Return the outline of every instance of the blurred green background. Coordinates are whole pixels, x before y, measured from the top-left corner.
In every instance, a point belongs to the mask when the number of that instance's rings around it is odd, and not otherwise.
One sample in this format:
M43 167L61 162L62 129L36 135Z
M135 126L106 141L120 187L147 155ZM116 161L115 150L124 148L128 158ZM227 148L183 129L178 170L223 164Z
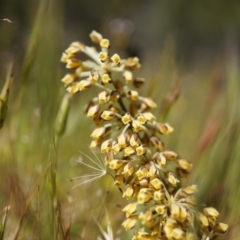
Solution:
M122 230L121 223L124 217L121 210L125 203L121 198L121 193L113 187L112 179L107 176L96 182L77 188L71 189L76 183L69 182L69 178L92 172L76 162L83 152L94 158L88 147L93 124L85 117L83 109L85 105L91 98L91 93L79 94L72 100L65 133L55 146L54 142L54 122L65 91L60 81L66 72L60 60L61 54L71 42L78 40L90 45L89 33L95 29L111 40L111 52L118 52L122 57L139 56L143 68L136 74L147 79L146 84L142 90L143 95L151 96L159 105L156 111L159 120L169 122L175 129L174 133L164 139L166 146L194 163L193 172L186 183L199 185L199 201L217 208L221 214L221 221L229 224L229 231L222 239L240 239L240 94L240 0L221 1L217 0L201 1L193 0L171 1L145 1L141 0L121 1L32 0L19 1L15 0L0 0L0 19L10 19L13 23L0 20L0 83L3 88L9 66L12 62L14 79L10 91L7 116L0 132L0 216L3 220L7 216L3 239L97 239L101 234L98 223L106 230L108 215L115 235L123 239L131 239L129 235ZM56 232L56 228L66 233L64 237ZM5 209L9 204L12 208L7 215ZM57 197L56 209L52 206Z

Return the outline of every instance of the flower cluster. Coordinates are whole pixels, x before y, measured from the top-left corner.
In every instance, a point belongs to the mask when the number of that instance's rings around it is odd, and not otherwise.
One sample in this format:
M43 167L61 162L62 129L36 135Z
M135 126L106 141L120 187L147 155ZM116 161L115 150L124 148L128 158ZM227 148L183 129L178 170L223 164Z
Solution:
M192 239L215 239L218 234L226 232L228 225L217 222L218 211L210 206L198 211L194 195L198 189L196 185L180 187L180 179L186 177L191 171L193 165L173 151L166 149L160 137L171 133L174 129L167 123L159 123L151 110L158 106L152 99L141 96L137 90L144 84L144 79L134 77L133 72L141 67L138 58L121 59L118 54L109 55L110 42L94 30L90 35L91 40L100 46L100 53L95 48L86 46L80 42L73 42L63 54L61 59L72 72L67 74L62 80L69 93L73 94L94 87L99 88L100 92L88 103L86 111L88 117L93 119L96 125L95 130L91 133L92 141L90 145L93 148L99 148L104 155L106 164L114 173L114 184L121 190L123 198L127 199L130 203L122 209L126 215L126 219L122 225L127 230L135 228L134 240L173 239L177 240ZM90 59L82 61L77 58L82 52Z

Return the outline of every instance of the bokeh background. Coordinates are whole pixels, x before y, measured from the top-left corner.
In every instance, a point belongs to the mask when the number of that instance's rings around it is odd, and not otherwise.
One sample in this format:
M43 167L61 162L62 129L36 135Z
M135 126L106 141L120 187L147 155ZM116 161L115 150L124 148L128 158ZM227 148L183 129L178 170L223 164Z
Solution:
M53 145L54 125L59 107L65 92L60 80L66 72L60 60L61 54L71 42L78 40L90 45L89 33L93 30L98 31L111 40L111 52L118 52L122 57L139 56L143 68L136 74L147 79L142 94L153 97L159 106L155 113L161 121L168 121L175 129L174 133L164 139L167 146L195 164L190 178L183 184L199 184L199 202L216 207L221 214L220 220L229 224L229 231L222 239L240 239L240 95L240 2L236 0L221 1L217 0L202 1L194 0L169 1L139 0L126 1L114 0L101 1L51 0L0 0L0 19L10 19L12 23L0 20L0 79L1 89L4 84L9 67L12 62L14 79L10 91L7 116L0 132L0 216L3 221L6 216L6 206L11 206L4 229L4 239L59 239L54 230L53 187L51 166L57 162L56 190L61 209L60 214L64 229L69 232L66 239L94 239L101 236L101 227L105 230L109 219L115 236L121 239L131 239L131 235L123 231L121 223L124 218L121 209L125 202L121 198L121 192L113 187L112 179L107 176L90 184L72 189L78 182L70 182L69 178L91 173L91 169L77 163L77 158L86 158L83 153L95 158L89 149L90 135L93 125L84 115L84 106L92 97L91 93L78 94L71 102L66 129L57 146Z

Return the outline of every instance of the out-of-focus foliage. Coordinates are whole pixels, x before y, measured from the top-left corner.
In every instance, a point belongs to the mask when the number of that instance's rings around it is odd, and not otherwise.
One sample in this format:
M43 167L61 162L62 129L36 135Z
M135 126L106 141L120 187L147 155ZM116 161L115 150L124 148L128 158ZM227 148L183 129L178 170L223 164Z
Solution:
M230 225L229 232L225 235L225 239L240 239L239 197L240 125L240 86L239 58L240 18L240 2L236 0L222 1L213 0L207 1L145 1L141 0L127 1L64 1L50 0L33 1L1 0L0 5L0 19L6 18L18 23L0 22L0 88L3 88L9 63L13 63L14 82L12 83L4 125L0 132L0 216L4 223L0 228L1 236L10 239L53 239L58 237L75 239L95 239L102 234L98 224L106 228L106 214L112 223L113 232L123 239L128 239L121 227L123 216L121 208L125 203L121 202L120 192L113 190L113 182L110 176L88 185L73 189L74 183L68 181L69 178L89 173L89 169L77 163L76 159L85 158L79 151L83 152L93 158L88 147L92 127L83 113L84 106L88 93L82 93L72 100L65 132L57 144L54 140L54 123L65 91L59 82L66 72L59 61L62 51L73 41L78 40L89 43L88 34L94 29L100 31L112 41L113 45L111 51L117 51L123 56L139 56L142 64L141 75L147 79L144 95L150 96L161 106L156 113L161 121L167 120L176 130L165 142L167 146L193 162L194 166L190 181L199 185L199 197L201 201L218 208L221 213L222 220ZM57 236L56 229L63 235Z

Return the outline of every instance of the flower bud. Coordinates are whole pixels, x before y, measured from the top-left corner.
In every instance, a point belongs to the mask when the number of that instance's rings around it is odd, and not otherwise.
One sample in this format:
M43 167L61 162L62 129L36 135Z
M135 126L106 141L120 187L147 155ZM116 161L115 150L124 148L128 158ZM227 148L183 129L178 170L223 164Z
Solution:
M159 190L164 188L164 185L162 181L158 178L155 178L150 181L150 182L153 187L155 190Z
M99 101L100 104L105 103L107 103L109 101L110 97L108 92L106 91L102 91L104 92L99 93L98 97Z
M130 162L128 163L124 166L123 173L125 177L127 177L131 176L134 172L134 167L133 163Z
M99 79L99 75L97 71L93 69L90 73L89 76L89 81L93 84L97 83L98 79Z
M123 74L124 79L126 83L131 83L133 79L133 76L131 72L129 71L124 71Z
M105 62L108 58L108 54L105 52L100 52L98 56L101 62Z
M128 113L124 113L126 114L122 117L121 121L122 119L122 121L125 125L132 121L132 118L130 114Z
M150 201L152 199L153 195L153 190L149 188L141 188L137 196L138 202L139 203L146 203Z
M125 212L127 217L129 217L134 213L138 210L137 209L138 203L136 202L132 203L131 203L124 207L122 211Z
M87 113L87 117L95 117L99 111L99 105L95 105L90 107L89 108Z
M138 99L138 92L133 90L130 90L128 93L128 98L132 101L137 101Z
M124 156L129 156L133 154L135 154L135 152L134 148L133 148L129 146L129 147L124 148L123 152Z
M156 120L156 117L150 112L146 112L142 114L147 121L152 122Z
M118 54L114 54L111 58L112 63L115 65L119 65L121 60L120 56Z
M122 223L122 225L125 229L127 231L135 227L137 223L138 217L136 216L132 216L128 218Z
M99 33L95 31L92 31L90 34L90 38L92 42L97 43L97 44L101 42L100 41L102 40L102 35Z
M145 154L146 152L146 147L144 145L140 145L140 146L136 148L136 152L138 156L139 154L139 156Z
M110 43L108 39L102 39L100 42L100 47L102 48L106 48L106 49L110 47Z
M67 63L66 68L70 69L75 68L76 68L82 65L82 62L80 60L73 58L69 59L67 59L66 62Z
M109 162L109 168L112 169L116 170L122 167L125 163L125 161L123 160L115 159Z
M108 110L102 112L104 113L101 114L101 118L107 121L111 120L115 117L115 113L111 111L106 111Z
M108 140L104 141L101 145L101 153L107 153L111 151L112 143L112 141L111 140Z
M72 83L73 81L74 83L74 80L78 77L73 73L69 74L66 74L64 78L61 80L64 84L65 87Z
M105 133L106 129L105 127L99 127L101 128L97 128L92 132L91 136L92 138L97 139L99 138Z
M173 128L167 123L158 123L156 126L158 131L159 131L160 134L167 135L172 132L173 132Z
M170 184L175 187L176 187L176 186L179 181L174 175L173 173L169 172L167 175L167 179Z

